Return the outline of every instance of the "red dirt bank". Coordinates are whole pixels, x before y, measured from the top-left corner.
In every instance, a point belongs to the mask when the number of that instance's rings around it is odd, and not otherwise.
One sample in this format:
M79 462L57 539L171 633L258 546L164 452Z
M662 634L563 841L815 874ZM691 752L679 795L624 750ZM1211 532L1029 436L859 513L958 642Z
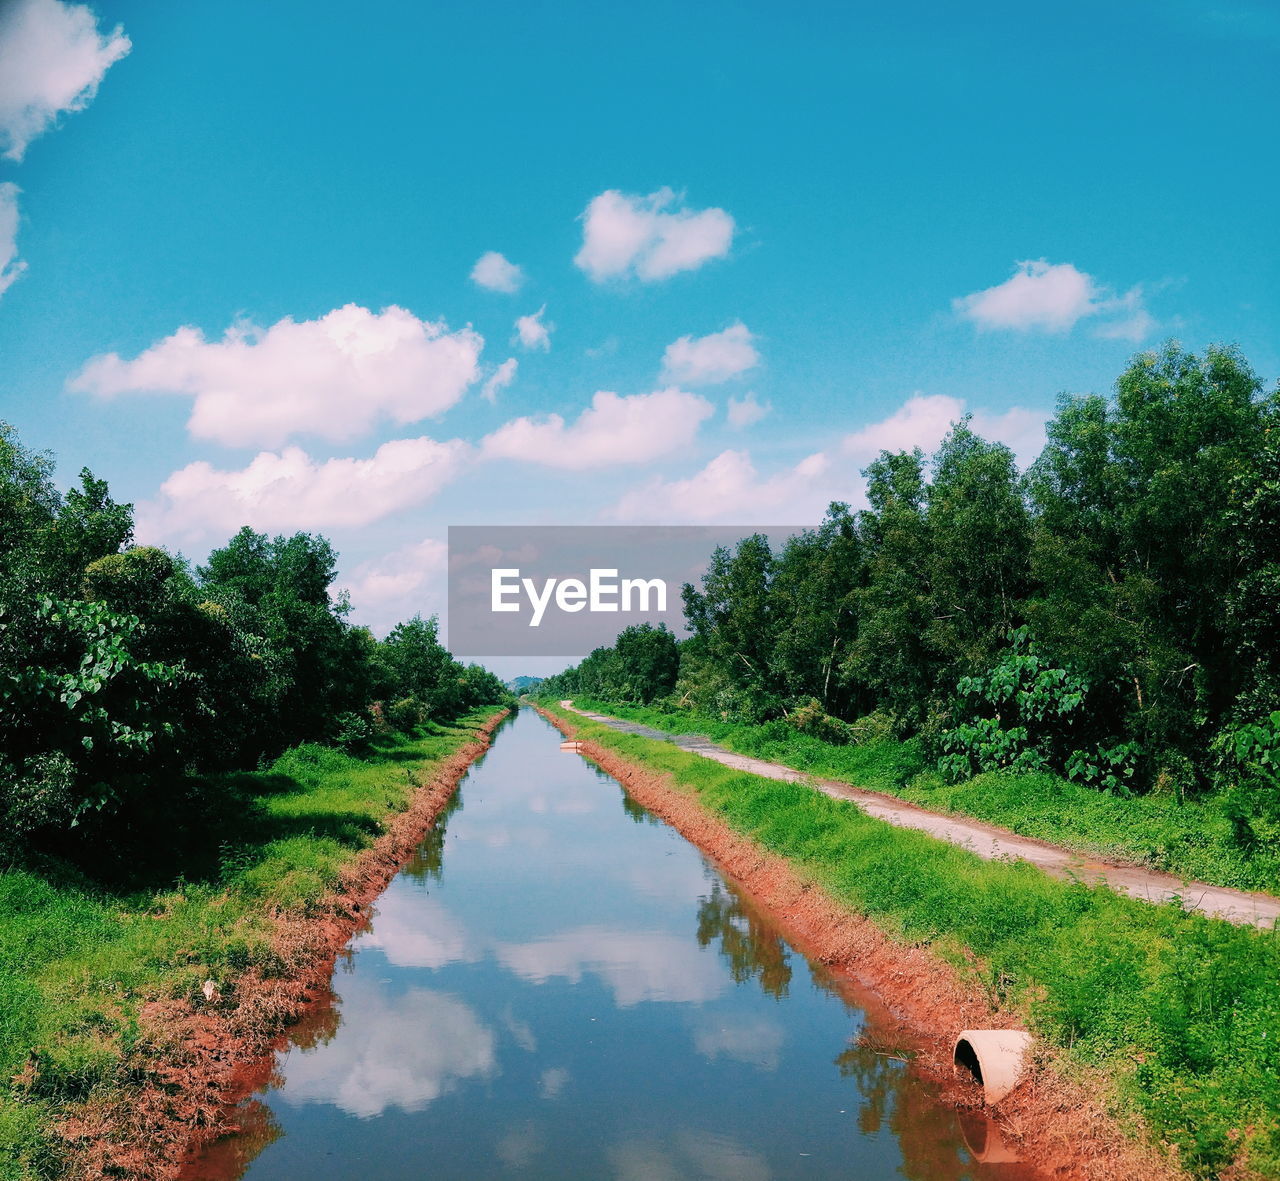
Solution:
M958 1078L950 1060L954 1035L965 1028L1023 1028L1019 1015L998 1008L976 978L968 979L925 949L894 942L866 918L848 910L802 876L785 859L765 851L706 811L692 795L674 786L671 776L650 772L587 739L581 752L620 782L629 795L663 819L709 856L766 911L793 945L850 984L851 1001L861 1003L860 992L871 991L897 1023L892 1035L915 1051L909 1068L940 1086L943 1100L963 1110L984 1109L980 1089L971 1081ZM1015 1146L1020 1159L1060 1181L1165 1181L1183 1175L1171 1161L1162 1160L1130 1139L1084 1084L1069 1080L1050 1054L1043 1053L1022 1084L987 1115L994 1116L1005 1142ZM543 716L570 738L577 738L578 726L541 708Z
M90 1102L58 1129L73 1161L68 1176L79 1181L126 1177L140 1181L174 1181L201 1147L236 1128L230 1123L231 1104L265 1084L273 1064L273 1052L283 1034L329 997L329 986L338 953L367 921L371 903L381 894L430 829L470 764L488 747L492 732L508 711L487 720L478 737L447 758L417 790L407 810L395 816L375 843L354 858L336 888L303 913L277 913L272 941L283 970L268 980L255 969L221 985L227 995L196 1004L184 1000L153 1002L142 1009L143 1038L131 1064L141 1081L124 1096L109 1102Z

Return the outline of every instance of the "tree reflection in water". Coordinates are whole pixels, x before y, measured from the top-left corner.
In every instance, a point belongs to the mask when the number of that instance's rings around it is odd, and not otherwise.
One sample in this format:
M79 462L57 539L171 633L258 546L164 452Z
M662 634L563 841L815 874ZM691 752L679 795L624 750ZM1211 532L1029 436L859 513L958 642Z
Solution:
M781 937L751 906L738 891L716 882L709 897L701 898L698 910L697 941L704 948L716 941L736 984L756 978L764 992L776 998L787 996L792 976L788 950Z
M441 810L438 816L400 872L425 886L429 881L440 882L442 878L444 846L448 821L454 814L462 809L462 793L455 790Z

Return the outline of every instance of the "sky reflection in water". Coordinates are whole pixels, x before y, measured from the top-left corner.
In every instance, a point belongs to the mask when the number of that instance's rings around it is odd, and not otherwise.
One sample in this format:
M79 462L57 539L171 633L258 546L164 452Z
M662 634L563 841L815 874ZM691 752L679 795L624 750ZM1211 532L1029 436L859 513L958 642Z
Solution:
M521 711L467 778L449 815L379 901L372 928L357 938L334 979L335 1008L299 1033L302 1044L281 1055L271 1089L245 1106L243 1135L214 1147L190 1181L350 1178L613 1178L630 1181L907 1177L930 1181L1029 1175L973 1164L955 1118L891 1058L854 1043L865 1022L683 839L625 798L615 782L558 747L559 735L530 711Z

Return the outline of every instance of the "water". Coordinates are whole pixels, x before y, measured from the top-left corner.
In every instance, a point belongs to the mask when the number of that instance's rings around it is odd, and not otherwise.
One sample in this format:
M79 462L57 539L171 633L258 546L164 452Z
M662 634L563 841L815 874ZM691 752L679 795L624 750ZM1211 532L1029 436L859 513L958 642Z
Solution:
M987 1127L967 1128L876 1039L873 1001L855 998L786 944L767 919L718 875L693 846L626 797L616 782L559 746L560 734L536 714L522 709L465 779L449 813L378 902L371 928L356 938L334 973L334 1001L296 1032L264 1092L244 1105L241 1134L214 1145L190 1175L192 1181L457 1178L763 1181L772 1178L911 1178L928 1181L1032 1176L1018 1166L976 1164L963 1133L981 1150Z

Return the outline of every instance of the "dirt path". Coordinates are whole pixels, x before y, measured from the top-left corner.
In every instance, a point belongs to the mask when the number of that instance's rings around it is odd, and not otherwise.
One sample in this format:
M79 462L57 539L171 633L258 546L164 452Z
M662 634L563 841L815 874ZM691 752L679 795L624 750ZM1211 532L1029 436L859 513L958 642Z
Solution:
M1243 924L1272 928L1280 917L1280 898L1194 882L1129 864L1116 864L1088 859L1080 854L976 820L951 817L929 811L886 794L856 788L835 780L816 778L786 766L733 752L699 735L675 735L640 724L575 708L566 700L561 707L625 733L671 742L679 747L728 766L768 778L807 783L831 797L852 802L867 813L897 826L915 829L967 848L984 859L1013 858L1027 861L1056 876L1103 883L1120 892L1157 904L1177 898L1185 909Z
M648 769L583 735L575 721L536 708L568 738L585 738L579 753L618 781L629 796L668 823L702 851L774 924L792 946L822 966L851 1003L876 1015L867 1033L886 1055L907 1062L906 1069L937 1087L937 1098L962 1112L962 1130L972 1117L991 1130L968 1140L977 1161L1001 1162L999 1176L1022 1181L1031 1165L1038 1176L1063 1181L1170 1181L1188 1176L1175 1163L1130 1137L1142 1132L1131 1123L1127 1134L1112 1113L1109 1082L1064 1062L1060 1052L1041 1044L1026 1078L996 1106L987 1105L978 1085L952 1066L954 1035L962 1029L1024 1028L1020 1013L1003 1008L978 975L946 962L926 945L896 942L867 918L848 909L780 855L766 851L707 810L694 795L675 786L669 774ZM940 1176L931 1160L903 1170L916 1178ZM619 724L647 736L670 736L628 723ZM583 716L613 724L619 720L574 710Z

